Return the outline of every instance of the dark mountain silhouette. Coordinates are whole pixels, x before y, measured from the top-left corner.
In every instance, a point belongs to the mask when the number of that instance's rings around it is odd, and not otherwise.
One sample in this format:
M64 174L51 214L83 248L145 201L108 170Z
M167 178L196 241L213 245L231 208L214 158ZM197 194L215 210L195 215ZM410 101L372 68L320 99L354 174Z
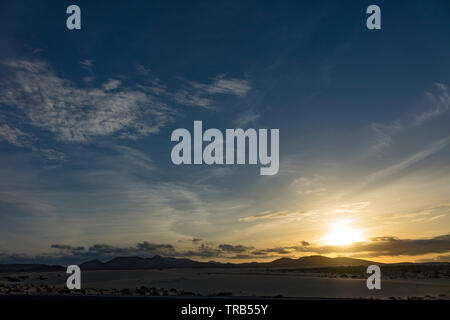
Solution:
M411 266L413 267L431 265L437 266L442 265L449 265L449 263L412 263L408 262L402 263L385 264L371 261L344 257L331 258L318 255L301 257L297 259L285 258L281 258L270 262L230 263L222 263L214 261L204 262L194 261L189 259L168 257L163 257L156 255L150 258L146 258L135 256L117 257L105 262L102 262L96 259L85 262L79 265L82 270L138 270L155 269L178 268L256 268L279 269L306 269L323 268L346 267L366 267L373 264L394 267ZM63 266L39 264L0 264L0 273L13 272L39 272L64 271L67 269Z
M80 267L83 270L111 270L144 269L167 268L199 267L213 266L217 266L218 262L206 262L208 263L199 262L187 259L180 259L168 257L162 257L158 255L151 258L133 257L118 257L104 263L103 263L98 260L92 260L81 264Z
M258 262L235 264L229 263L207 262L200 262L187 259L182 259L167 257L162 257L157 255L151 258L133 257L118 257L103 263L98 260L92 260L81 264L80 267L83 270L130 270L147 269L170 268L176 268L215 267L227 268L242 267L253 267L276 268L314 268L327 267L350 266L367 266L373 264L380 264L371 261L342 257L334 258L330 258L322 256L314 256L302 257L298 259L281 258L268 263L256 263Z
M312 256L301 257L297 259L283 258L278 259L271 262L266 265L270 267L291 268L306 268L329 267L352 266L368 266L374 264L381 264L371 261L351 258L343 257L331 258L323 256L316 255Z
M87 262L80 265L80 268L85 269L144 269L159 268L182 267L195 267L204 265L205 263L193 261L188 259L181 259L166 257L162 257L156 254L153 258L131 257L118 257L104 263L102 263L97 260Z
M60 271L64 271L67 269L63 267L55 265L35 264L0 264L0 273L13 272L43 272Z
M95 259L93 260L87 261L80 265L80 267L83 266L83 269L96 269L100 268L103 264L100 260Z

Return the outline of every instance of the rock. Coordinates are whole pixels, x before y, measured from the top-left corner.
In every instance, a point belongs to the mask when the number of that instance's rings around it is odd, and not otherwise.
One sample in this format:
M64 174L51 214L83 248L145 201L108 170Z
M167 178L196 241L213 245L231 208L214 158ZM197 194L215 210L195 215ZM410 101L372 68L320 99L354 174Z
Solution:
M130 289L126 288L123 289L119 292L123 295L132 295L132 293Z
M140 288L136 288L135 292L140 295L145 295L149 293L150 292L148 288L145 286L141 286Z
M70 294L71 292L68 288L64 288L60 290L59 289L58 293L63 294Z
M232 296L232 293L230 292L220 292L216 294L216 296L221 297Z
M173 288L171 288L168 293L170 294L168 295L175 296L179 294L178 292L179 291Z
M11 282L22 282L20 281L22 280L17 277L8 276L4 276L3 278L8 281Z

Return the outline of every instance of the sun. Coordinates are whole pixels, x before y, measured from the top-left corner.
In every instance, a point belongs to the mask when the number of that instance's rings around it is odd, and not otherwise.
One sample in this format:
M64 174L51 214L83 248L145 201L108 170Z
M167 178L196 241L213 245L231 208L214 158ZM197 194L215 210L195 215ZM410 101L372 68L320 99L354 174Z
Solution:
M360 242L362 239L362 231L353 228L348 226L348 222L342 222L335 225L331 231L323 237L323 240L326 244L331 245L344 246L349 245L356 242Z

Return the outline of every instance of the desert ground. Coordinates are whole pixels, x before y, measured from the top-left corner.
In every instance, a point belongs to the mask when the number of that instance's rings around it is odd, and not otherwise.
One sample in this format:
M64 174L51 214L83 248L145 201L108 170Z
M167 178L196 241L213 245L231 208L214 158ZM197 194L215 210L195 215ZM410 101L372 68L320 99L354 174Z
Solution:
M22 294L29 295L62 294L107 295L162 296L210 296L304 298L345 298L408 299L450 299L450 278L446 276L429 276L421 274L412 276L407 273L382 278L381 290L368 290L366 286L366 275L359 273L351 273L322 272L290 270L267 270L261 269L179 268L181 269L127 270L104 270L82 271L82 289L71 292L65 288L65 284L67 276L64 272L10 273L0 274L0 295Z

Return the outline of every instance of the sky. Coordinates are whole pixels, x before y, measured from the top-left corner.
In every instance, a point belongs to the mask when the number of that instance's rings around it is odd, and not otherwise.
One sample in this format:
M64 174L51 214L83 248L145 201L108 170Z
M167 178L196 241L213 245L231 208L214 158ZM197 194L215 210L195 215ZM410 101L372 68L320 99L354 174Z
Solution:
M95 258L104 260L123 255L183 257L203 261L268 261L283 257L295 258L307 255L347 256L383 262L416 261L450 261L450 40L450 3L446 1L160 1L19 1L0 2L0 262L78 263ZM179 127L192 131L194 120L202 120L204 128L279 129L280 165L277 175L261 176L256 165L173 165L170 156L172 148L171 133ZM376 3L381 9L381 30L366 29L366 7ZM81 8L81 30L66 29L66 8L73 3Z

